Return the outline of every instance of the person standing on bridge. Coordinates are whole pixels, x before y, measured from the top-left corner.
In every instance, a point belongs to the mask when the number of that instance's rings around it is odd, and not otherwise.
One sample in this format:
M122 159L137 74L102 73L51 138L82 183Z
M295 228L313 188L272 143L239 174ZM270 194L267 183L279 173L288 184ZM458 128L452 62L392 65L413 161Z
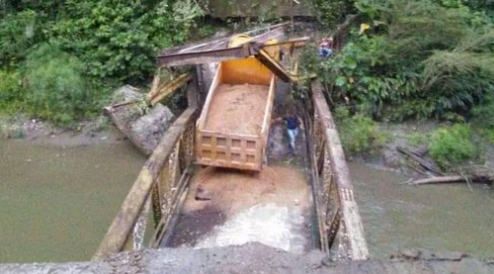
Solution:
M286 114L285 116L275 119L274 122L283 121L285 122L289 139L289 146L292 153L295 154L296 152L296 139L298 134L299 128L303 129L303 124L301 119L297 116L293 110L289 110Z

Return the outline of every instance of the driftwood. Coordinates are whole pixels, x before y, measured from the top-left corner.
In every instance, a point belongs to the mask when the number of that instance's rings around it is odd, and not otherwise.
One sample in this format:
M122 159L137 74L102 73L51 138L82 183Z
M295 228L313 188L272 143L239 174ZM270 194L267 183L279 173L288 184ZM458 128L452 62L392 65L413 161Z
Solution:
M417 180L410 183L412 185L437 184L450 183L466 182L467 177L459 176L443 176L439 177L433 177Z
M494 174L490 173L486 171L482 170L481 171L477 170L471 174L465 175L456 175L436 177L432 177L413 181L414 182L408 183L411 185L439 184L454 183L459 183L464 182L469 184L472 183L479 183L492 185L494 181Z
M420 166L424 168L424 169L433 173L436 175L443 175L443 174L439 168L435 163L434 161L424 156L425 152L424 154L421 150L420 152L415 152L401 146L397 146L396 149L401 153L407 156L413 160L420 164Z

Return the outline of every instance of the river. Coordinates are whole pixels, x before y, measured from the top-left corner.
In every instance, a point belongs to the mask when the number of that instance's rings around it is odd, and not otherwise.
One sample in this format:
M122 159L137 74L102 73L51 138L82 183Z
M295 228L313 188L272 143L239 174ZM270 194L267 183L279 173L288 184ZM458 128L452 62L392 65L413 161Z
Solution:
M20 140L0 140L0 263L15 262L62 262L90 260L129 190L145 160L143 156L127 142L98 143L82 146L67 146L33 143ZM350 163L349 167L354 184L356 198L359 204L369 248L373 258L385 258L401 249L426 249L440 251L460 251L482 257L492 256L494 252L494 213L494 191L474 184L471 189L465 184L414 187L399 184L409 179L399 173L381 170L362 164Z
M0 263L13 262L54 262L87 261L92 257L145 161L145 157L125 141L110 143L96 143L84 146L73 146L64 147L59 145L41 144L18 140L0 140Z
M494 190L486 188L480 185L471 185L471 189L465 184L434 185L412 186L402 184L408 178L399 173L377 169L363 164L350 163L349 165L356 196L363 222L366 237L372 258L383 259L400 250L411 249L425 249L433 251L458 251L481 257L491 257L494 253Z

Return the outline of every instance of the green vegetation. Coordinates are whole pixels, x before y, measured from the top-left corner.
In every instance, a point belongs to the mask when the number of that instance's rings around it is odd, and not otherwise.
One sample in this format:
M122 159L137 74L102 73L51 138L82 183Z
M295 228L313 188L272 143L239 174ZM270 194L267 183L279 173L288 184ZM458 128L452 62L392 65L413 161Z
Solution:
M423 136L411 136L409 142L414 143L429 143L431 156L444 168L478 157L479 152L472 142L472 131L494 142L494 34L494 4L490 1L434 0L356 0L328 1L312 0L322 23L340 32L333 33L338 42L344 44L331 58L324 60L317 58L314 49L312 56L305 54L302 71L315 71L321 80L329 102L334 108L344 106L351 115L346 120L354 119L359 124L343 122L339 128L346 150L354 153L369 147L366 134L373 136L364 128L372 128L370 119L385 121L401 121L409 119L435 119L458 123L454 126L440 129L432 133L429 140L424 140ZM369 24L369 30L361 29L361 24ZM350 25L341 29L344 22ZM350 13L353 19L348 21Z
M326 0L312 0L313 10L314 14L318 17L319 21L325 25L331 26L335 24L344 20L347 15L355 12L355 8L354 1L350 0L334 0L330 1Z
M128 83L136 85L148 85L155 68L155 59L159 50L184 42L188 39L191 29L195 27L195 20L204 14L195 1L161 0L129 1L107 0L95 1L58 0L38 1L24 0L20 1L6 0L0 3L0 85L0 112L9 113L21 110L34 117L39 117L56 123L65 125L90 116L97 112L104 101L108 101L111 91L115 86Z
M86 116L87 112L97 111L97 106L96 102L97 94L92 94L92 90L83 76L83 65L77 58L73 57L53 46L47 44L43 44L28 55L25 64L25 76L27 92L25 98L27 105L26 109L32 116L50 120L58 124L67 125L78 119Z
M378 119L399 121L410 118L444 118L452 113L468 116L473 107L480 103L486 95L494 93L494 31L492 27L493 19L484 12L472 9L460 1L451 1L420 0L416 1L396 0L358 0L354 2L359 18L357 23L367 23L372 27L364 33L358 31L358 24L350 28L345 47L332 58L327 61L319 62L318 73L324 82L332 102L350 104L354 112L366 113Z
M441 128L432 133L429 145L429 151L432 158L443 168L448 168L455 164L459 164L467 160L473 159L477 157L480 151L472 142L472 131L469 125L462 124L455 124L454 126Z
M20 78L17 72L4 71L0 70L0 108L3 112L8 113L13 113L17 111L17 109L21 103L22 97L22 89L20 83Z
M386 136L382 134L376 122L364 115L358 114L351 116L345 107L338 107L335 112L336 120L342 144L344 149L349 155L361 153L370 153L384 143Z

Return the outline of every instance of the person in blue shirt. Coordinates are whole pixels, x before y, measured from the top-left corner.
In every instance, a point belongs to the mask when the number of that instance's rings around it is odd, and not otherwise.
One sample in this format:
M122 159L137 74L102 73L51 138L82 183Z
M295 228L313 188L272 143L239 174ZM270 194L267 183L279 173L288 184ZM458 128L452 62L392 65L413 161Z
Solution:
M289 145L292 153L295 153L296 149L296 139L298 134L299 128L303 129L302 124L303 126L302 120L296 115L294 111L289 111L285 116L275 119L274 122L283 121L284 121L286 126L287 132L289 139Z

